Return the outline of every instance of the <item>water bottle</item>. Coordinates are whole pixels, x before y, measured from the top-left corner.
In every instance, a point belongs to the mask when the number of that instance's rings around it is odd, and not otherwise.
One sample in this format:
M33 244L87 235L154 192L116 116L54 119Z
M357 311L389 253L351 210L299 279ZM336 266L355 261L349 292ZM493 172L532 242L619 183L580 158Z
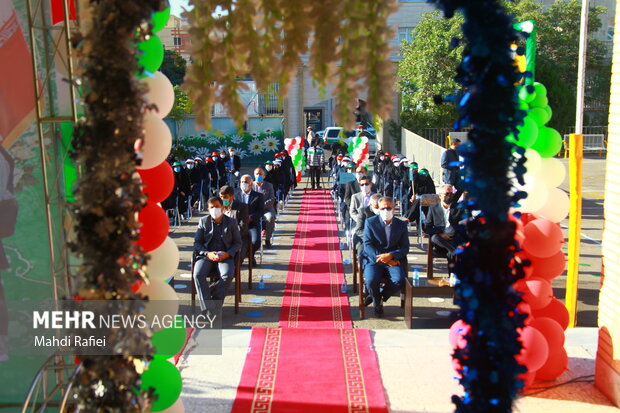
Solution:
M265 289L266 288L264 280L263 275L261 275L259 283L259 287L257 288L261 289Z
M347 278L343 277L343 282L341 286L341 293L346 294L347 292L347 288L346 279Z
M415 286L419 285L419 271L416 267L414 270L413 277L413 285Z

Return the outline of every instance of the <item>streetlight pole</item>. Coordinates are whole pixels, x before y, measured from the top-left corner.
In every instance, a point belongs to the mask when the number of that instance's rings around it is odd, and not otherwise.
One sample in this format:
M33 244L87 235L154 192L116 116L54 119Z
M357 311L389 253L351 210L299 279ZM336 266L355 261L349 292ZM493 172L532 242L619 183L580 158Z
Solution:
M569 327L576 327L576 319L578 284L581 231L582 197L582 172L583 150L583 116L586 56L589 0L582 0L582 7L580 31L577 90L575 133L570 135L569 146L570 197L569 233L568 240L568 266L566 290L566 306L570 315Z

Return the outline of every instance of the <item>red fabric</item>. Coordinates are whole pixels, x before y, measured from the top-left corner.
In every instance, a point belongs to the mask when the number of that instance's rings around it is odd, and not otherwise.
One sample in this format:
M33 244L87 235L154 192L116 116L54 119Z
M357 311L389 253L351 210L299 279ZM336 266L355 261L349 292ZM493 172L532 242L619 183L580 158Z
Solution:
M10 16L5 22L0 21L0 71L0 136L6 140L14 140L26 126L24 123L35 108L35 97L31 55L27 44L11 2L2 3L0 16Z
M263 412L282 413L305 413L309 412L336 413L364 412L373 413L388 413L375 353L371 348L372 344L369 331L365 329L302 329L257 327L253 329L250 347L231 413Z
M64 0L50 0L51 9L52 13L52 24L56 25L54 24L64 21ZM68 5L69 9L69 20L76 20L75 0L67 0Z
M347 295L340 292L344 273L337 228L332 200L327 190L322 191L306 191L303 196L290 260L279 325L280 327L303 328L352 328Z
M378 365L369 330L352 328L347 297L340 292L343 274L338 234L331 199L327 191L305 191L303 198L291 255L279 327L253 328L250 346L231 413L263 412L280 413L349 413L353 412L388 413Z

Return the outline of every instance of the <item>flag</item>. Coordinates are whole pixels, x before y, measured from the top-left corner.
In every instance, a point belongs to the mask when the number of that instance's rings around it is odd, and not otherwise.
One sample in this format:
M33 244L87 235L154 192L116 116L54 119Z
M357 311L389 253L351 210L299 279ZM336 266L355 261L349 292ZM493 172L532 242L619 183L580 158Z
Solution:
M31 55L11 1L1 1L0 6L0 62L3 62L0 66L0 138L5 149L10 147L28 125L35 120L35 96Z

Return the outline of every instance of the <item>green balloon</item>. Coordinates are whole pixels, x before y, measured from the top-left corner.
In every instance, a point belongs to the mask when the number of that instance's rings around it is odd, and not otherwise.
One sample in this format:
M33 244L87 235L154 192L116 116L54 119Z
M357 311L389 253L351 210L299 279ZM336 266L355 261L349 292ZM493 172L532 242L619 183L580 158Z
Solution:
M536 95L537 96L547 96L547 90L545 86L542 83L536 82L533 84Z
M546 96L542 95L536 95L536 97L529 103L531 108L543 108L548 105L548 99Z
M547 121L548 121L548 117L547 112L543 109L545 108L533 108L528 111L528 115L526 115L536 122L537 126L540 127L544 126Z
M141 376L140 388L146 391L151 387L155 389L154 394L157 398L153 403L151 411L155 412L164 410L172 406L181 394L182 386L182 381L180 372L173 364L163 359L153 359L149 364L147 369Z
M562 146L562 138L559 132L552 128L547 127L543 127L539 129L538 137L532 148L538 152L542 158L549 158L554 156L561 150Z
M518 94L520 100L526 103L528 103L532 101L536 97L536 93L528 93L527 88L526 86L521 86L521 87Z
M148 40L139 43L137 47L142 53L138 61L139 64L143 67L145 72L155 73L159 68L163 62L164 50L161 40L157 35L152 35ZM146 76L144 74L140 77Z
M167 359L179 353L185 344L186 334L186 329L181 327L181 328L170 327L153 333L152 342L155 349L155 357Z
M524 101L520 99L518 101L518 106L520 110L525 110L525 111L529 110L529 104Z
M544 123L548 123L551 120L553 112L552 111L551 107L548 105L544 107L543 110L545 110L545 111L547 115L547 121Z
M531 147L537 139L538 133L538 127L535 121L528 115L524 119L523 125L517 127L518 133L517 138L513 142L517 145L522 147L527 148ZM512 134L506 138L510 141Z
M152 29L153 33L157 32L163 29L166 25L170 17L171 9L170 5L167 8L161 11L153 13L152 20L151 22L153 27Z

